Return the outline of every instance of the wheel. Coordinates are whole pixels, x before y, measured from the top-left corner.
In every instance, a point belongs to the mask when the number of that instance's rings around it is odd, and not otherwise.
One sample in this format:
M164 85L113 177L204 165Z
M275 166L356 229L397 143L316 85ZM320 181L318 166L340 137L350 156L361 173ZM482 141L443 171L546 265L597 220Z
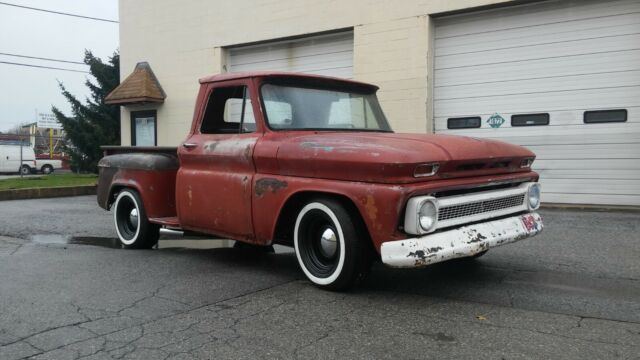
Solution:
M362 226L358 226L358 218L350 214L339 202L329 199L317 199L306 204L299 212L295 223L294 234L294 246L299 265L309 280L318 287L336 291L348 289L358 282L364 279L370 269L371 263L368 240Z
M20 169L20 174L24 175L28 175L31 174L31 168L27 165L22 165Z
M41 172L44 174L49 174L53 173L54 170L52 166L50 165L45 165L41 168Z
M131 249L149 249L157 244L159 237L159 225L150 223L147 218L143 203L139 195L135 190L129 189L123 189L117 196L114 205L114 221L119 240L124 248Z

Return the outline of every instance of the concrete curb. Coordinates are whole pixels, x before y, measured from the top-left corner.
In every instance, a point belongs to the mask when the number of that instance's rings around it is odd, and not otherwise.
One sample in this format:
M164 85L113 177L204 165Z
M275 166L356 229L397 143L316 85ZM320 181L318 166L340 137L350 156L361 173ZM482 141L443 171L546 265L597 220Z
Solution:
M36 199L41 198L68 197L71 196L94 195L96 194L97 185L83 185L81 186L53 187L51 188L32 188L20 189L0 190L0 201L9 200Z

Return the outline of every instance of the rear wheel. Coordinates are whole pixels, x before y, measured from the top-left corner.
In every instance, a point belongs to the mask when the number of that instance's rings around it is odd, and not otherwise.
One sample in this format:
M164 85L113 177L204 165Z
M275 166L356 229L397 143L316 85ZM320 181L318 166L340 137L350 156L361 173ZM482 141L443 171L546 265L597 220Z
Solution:
M24 175L28 175L31 174L31 168L27 165L22 165L20 169L20 174Z
M124 189L117 195L114 205L114 220L117 233L120 241L123 247L129 249L149 249L157 244L159 236L159 225L150 223L147 217L144 205L139 195L135 190L129 189Z
M296 221L294 231L294 245L297 258L300 266L307 277L314 285L331 290L346 290L365 277L369 270L371 262L371 258L366 236L358 225L358 218L351 214L337 201L330 199L317 199L306 204L299 212Z
M49 174L53 173L53 167L50 165L45 165L41 168L41 172L44 174Z

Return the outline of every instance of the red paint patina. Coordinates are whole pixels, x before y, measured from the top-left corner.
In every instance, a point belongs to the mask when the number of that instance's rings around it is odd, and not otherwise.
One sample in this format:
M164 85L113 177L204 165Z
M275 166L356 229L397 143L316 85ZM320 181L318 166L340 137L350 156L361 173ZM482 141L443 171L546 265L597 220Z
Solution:
M403 231L404 214L408 199L417 195L454 195L513 184L538 181L538 174L520 166L525 159L536 156L525 148L501 142L464 137L426 134L397 134L389 131L321 130L316 129L294 130L271 129L265 115L265 103L261 93L261 85L283 82L297 84L304 89L327 88L372 95L378 90L376 86L355 81L309 75L273 72L215 75L202 79L192 126L185 140L177 149L141 149L143 154L138 154L135 147L106 149L109 155L102 160L99 188L99 204L108 209L119 188L130 187L139 191L151 222L199 233L215 235L257 244L266 245L277 242L291 245L296 212L309 199L321 196L337 199L361 219L377 253L384 242L403 239L413 236ZM255 131L244 133L225 133L207 134L200 131L207 104L219 89L244 85L255 120ZM137 157L150 155L177 156L175 164L169 162L158 165L162 158L143 159L149 167L135 165ZM437 163L437 174L427 177L415 176L417 166ZM114 156L125 157L115 162Z

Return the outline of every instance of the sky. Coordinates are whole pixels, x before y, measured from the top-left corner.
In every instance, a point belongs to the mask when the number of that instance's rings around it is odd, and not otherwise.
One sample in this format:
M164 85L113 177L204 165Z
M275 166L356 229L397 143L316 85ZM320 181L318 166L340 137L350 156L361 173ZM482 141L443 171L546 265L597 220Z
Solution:
M85 49L91 50L93 54L106 61L119 48L119 28L117 23L105 22L78 18L8 6L0 4L0 53L5 53L82 62ZM84 84L89 74L12 65L0 63L0 131L4 132L19 124L36 121L36 111L42 113L50 113L53 104L68 115L70 108L58 86L58 81L62 82L72 94L83 101L90 92ZM0 2L106 19L118 20L118 0L1 0ZM29 59L0 55L0 61L30 64L89 71L87 65Z

